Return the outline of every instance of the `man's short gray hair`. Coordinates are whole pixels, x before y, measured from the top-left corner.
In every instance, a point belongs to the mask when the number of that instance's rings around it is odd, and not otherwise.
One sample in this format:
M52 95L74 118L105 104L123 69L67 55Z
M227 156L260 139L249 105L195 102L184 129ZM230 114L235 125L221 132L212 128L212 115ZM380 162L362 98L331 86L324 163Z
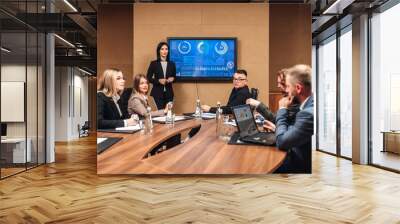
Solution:
M298 82L302 84L304 86L310 89L311 89L312 85L311 75L312 71L311 67L308 65L302 64L298 64L288 69L286 75L292 78L292 81Z

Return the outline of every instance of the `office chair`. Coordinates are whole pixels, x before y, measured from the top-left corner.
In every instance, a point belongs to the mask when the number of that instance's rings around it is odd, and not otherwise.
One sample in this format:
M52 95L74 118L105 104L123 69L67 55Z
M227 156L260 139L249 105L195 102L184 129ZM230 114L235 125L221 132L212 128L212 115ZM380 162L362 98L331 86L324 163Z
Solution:
M89 126L89 121L85 121L84 125L80 126L78 123L78 128L79 138L82 137L87 137L89 134L90 124Z
M128 102L133 90L133 88L125 88L123 92L120 97L120 100L122 104L121 109L123 111L127 112L128 110Z
M251 88L250 92L251 94L251 98L255 99L256 101L258 99L259 89L257 88Z

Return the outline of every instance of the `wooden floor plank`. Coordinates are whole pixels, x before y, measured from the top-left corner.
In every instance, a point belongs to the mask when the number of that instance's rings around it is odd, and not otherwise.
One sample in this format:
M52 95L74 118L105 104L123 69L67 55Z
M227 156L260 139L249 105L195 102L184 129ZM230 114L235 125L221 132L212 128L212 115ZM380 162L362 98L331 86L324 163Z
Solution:
M400 175L369 166L355 165L349 161L318 152L313 152L313 174L309 175L191 176L131 176L127 175L109 176L96 176L96 140L94 136L67 143L57 143L56 148L56 163L42 166L0 181L0 223L400 223Z

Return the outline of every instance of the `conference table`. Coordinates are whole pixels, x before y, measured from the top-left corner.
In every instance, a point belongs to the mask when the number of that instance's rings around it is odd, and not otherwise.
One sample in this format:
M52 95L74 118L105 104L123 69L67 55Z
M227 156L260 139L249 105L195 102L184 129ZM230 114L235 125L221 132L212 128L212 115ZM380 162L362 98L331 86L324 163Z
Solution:
M216 129L216 120L211 120L193 119L177 122L173 125L169 124L154 124L152 133L145 134L142 130L133 134L98 132L97 137L107 138L112 137L118 137L122 139L97 156L97 173L100 174L262 174L271 173L281 165L286 155L286 152L279 150L275 147L255 145L231 145L217 136ZM149 152L170 138L178 134L189 131L196 128L200 130L187 140L180 144L159 153L149 156Z

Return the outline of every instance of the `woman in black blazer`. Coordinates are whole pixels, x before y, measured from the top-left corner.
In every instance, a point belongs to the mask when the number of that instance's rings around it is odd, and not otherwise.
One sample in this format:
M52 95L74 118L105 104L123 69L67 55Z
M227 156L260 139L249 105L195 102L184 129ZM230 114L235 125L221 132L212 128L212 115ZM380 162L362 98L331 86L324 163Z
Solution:
M158 110L164 109L167 103L173 100L174 95L173 91L172 84L175 80L176 76L176 70L175 63L169 60L169 45L165 42L160 42L157 47L157 60L151 62L148 69L147 74L147 78L153 86L150 94L154 99L157 106Z
M104 71L103 76L99 80L99 86L97 94L97 129L110 129L120 127L124 127L134 125L138 122L134 118L130 118L123 103L121 99L121 95L124 91L125 81L123 75L121 71L117 69L108 69Z

